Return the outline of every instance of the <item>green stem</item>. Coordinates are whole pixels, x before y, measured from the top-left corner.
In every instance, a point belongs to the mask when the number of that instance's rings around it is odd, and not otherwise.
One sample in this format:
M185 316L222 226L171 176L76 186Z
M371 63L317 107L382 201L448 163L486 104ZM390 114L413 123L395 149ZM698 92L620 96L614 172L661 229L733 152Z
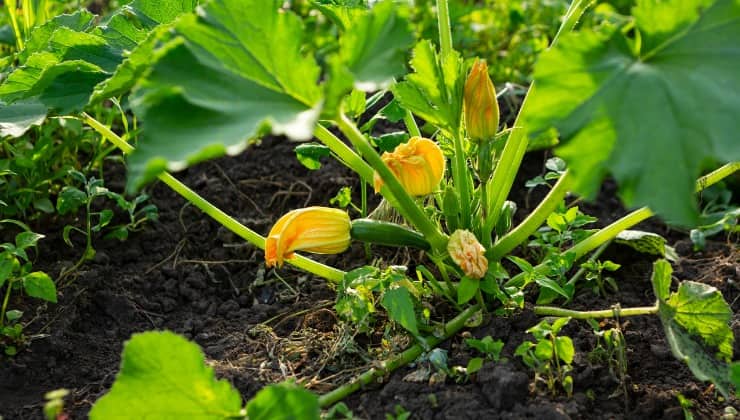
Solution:
M446 247L447 239L424 213L409 194L405 190L396 177L382 160L380 156L350 119L343 113L336 122L340 130L350 141L363 158L376 170L384 184L381 193L390 201L398 205L398 209L413 226L422 233L436 251L441 251Z
M557 207L566 195L571 184L572 175L567 170L560 178L547 195L534 211L514 229L503 236L494 244L492 251L492 258L498 261L523 242L545 222L548 216L554 212Z
M452 43L452 38L449 13L448 0L437 0L437 12L438 28L439 32L441 53L443 60L453 51Z
M441 336L431 336L426 339L426 347L421 344L416 344L395 357L389 359L379 363L378 367L374 367L365 372L347 384L343 385L328 393L320 396L319 403L322 408L330 406L365 386L378 380L397 369L414 361L424 352L425 348L429 348L434 347L451 337L464 327L467 321L477 313L480 307L476 305L468 308L446 324L445 323L444 332Z
M528 146L528 139L522 123L526 114L529 100L535 90L535 83L532 84L523 101L521 108L513 125L510 136L506 143L498 164L495 169L491 183L493 190L491 206L492 211L486 218L485 226L495 226L500 214L503 204L510 192L516 175ZM571 30L590 3L590 0L573 0L558 31L558 35ZM551 43L550 48L557 44L559 38L557 35Z
M588 261L592 262L596 261L599 257L606 249L610 245L612 241L608 241L603 243L599 248L595 250L591 256L589 257ZM575 285L578 281L583 276L586 271L585 267L581 267L566 284L569 285Z
M658 313L658 304L654 306L627 308L617 308L605 310L589 311L582 311L570 310L558 307L539 306L535 306L534 311L536 315L544 316L567 317L584 320L589 319L609 318L619 316L631 316L650 315Z
M466 155L463 147L462 140L459 135L456 135L454 141L455 152L453 170L453 178L460 200L460 206L461 224L463 228L470 229L471 221L471 199L468 180L468 171Z
M415 120L411 111L407 110L406 109L404 117L404 122L409 133L411 137L421 137L421 132Z
M9 0L5 2L8 13L14 33L16 40L16 47L19 52L24 49L24 38L22 33L18 24L17 7L16 0Z
M635 225L652 216L653 214L646 206L629 214L607 226L601 229L597 232L564 252L561 254L571 253L575 253L575 260L579 259L589 252L597 248L603 244L615 238L621 232ZM526 273L520 273L509 280L506 284L507 287L523 287L526 277ZM543 275L548 268L548 266L545 262L534 267L535 272Z
M714 171L698 179L696 185L696 192L700 192L703 190L729 176L740 169L740 162L731 162L726 164Z
M557 43L561 35L572 31L580 18L586 10L593 2L593 0L574 0L563 19L563 23L561 25L552 42L551 47Z
M338 156L340 161L346 166L355 172L367 183L371 183L373 179L373 169L364 161L348 146L321 124L317 124L314 135L335 154Z
M12 279L8 279L6 283L6 291L3 302L1 311L0 312L0 327L4 326L4 318L7 308L12 287L13 280Z
M170 174L165 172L159 175L159 179L202 211L231 231L264 251L265 243L265 238L237 221L193 191ZM330 267L308 258L296 254L294 257L286 260L289 264L337 283L342 281L345 271ZM83 121L116 146L126 154L133 152L134 148L105 126L84 112L82 116Z

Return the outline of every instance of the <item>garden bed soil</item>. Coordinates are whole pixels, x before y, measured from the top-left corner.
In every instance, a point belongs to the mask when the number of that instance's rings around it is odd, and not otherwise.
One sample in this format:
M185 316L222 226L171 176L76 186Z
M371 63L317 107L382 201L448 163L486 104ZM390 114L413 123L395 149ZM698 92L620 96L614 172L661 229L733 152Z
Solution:
M43 394L51 389L66 388L71 391L66 407L72 418L85 418L92 404L108 390L118 371L123 344L133 333L158 329L172 330L198 342L219 376L230 380L247 400L265 384L296 377L318 392L325 392L372 366L375 355L409 344L402 339L380 348L381 335L356 335L338 322L332 306L336 292L323 280L289 268L265 270L262 252L234 236L160 183L149 189L161 219L123 241L96 239L96 258L82 267L69 284L60 289L59 304L40 305L30 299L14 299L10 307L24 309L29 343L14 357L0 357L0 414L5 420L42 418ZM573 338L577 352L573 373L575 386L574 397L530 391L531 373L512 352L527 336L523 331L539 322L528 303L525 309L509 317L487 317L480 326L464 331L465 336L483 337L489 335L506 343L502 356L508 361L486 363L476 375L459 383L451 378L435 384L404 381L419 366L403 368L344 401L359 418L382 419L399 406L419 419L488 418L684 418L677 393L691 400L696 418L719 418L728 405L740 409L736 400L722 401L708 383L696 382L687 367L672 357L657 317L633 317L620 322L626 337L628 358L626 396L619 394L620 384L606 366L590 363L586 357L596 344L590 325L572 320L564 332ZM283 212L308 205L326 205L342 186L357 186L356 177L335 162L327 162L319 171L309 172L294 159L290 142L270 138L240 155L205 163L176 176L234 217L263 234ZM658 222L648 222L640 227L666 235L682 257L675 266L675 279L700 281L718 287L734 310L733 330L740 333L738 318L739 251L735 243L711 240L705 252L693 252L685 234L671 231ZM603 299L585 291L571 306L578 309L603 309L619 301L624 306L649 306L654 300L649 282L652 259L615 244L603 256L623 265L616 275L620 291ZM53 220L34 227L47 236L40 242L37 268L55 275L78 259L82 247L71 249L63 243L61 231L66 221ZM626 213L614 196L614 185L606 184L596 204L581 206L605 224ZM514 194L522 216L526 211L523 181L543 172L544 153L528 154ZM465 366L472 355L460 334L444 344L451 366ZM346 254L322 258L326 262L348 270L366 263L361 245ZM108 187L119 192L124 186L124 172L118 167L108 175ZM416 256L385 249L379 253L388 260L405 263ZM544 191L539 190L529 199L532 208Z

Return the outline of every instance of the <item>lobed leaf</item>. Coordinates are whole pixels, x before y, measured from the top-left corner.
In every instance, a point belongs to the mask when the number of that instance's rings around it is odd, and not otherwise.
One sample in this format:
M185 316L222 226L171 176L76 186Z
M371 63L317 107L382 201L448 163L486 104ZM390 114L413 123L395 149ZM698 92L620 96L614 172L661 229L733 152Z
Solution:
M605 175L610 171L620 184L620 194L628 206L646 205L673 222L692 224L697 220L697 206L693 198L695 180L704 159L711 158L721 161L740 160L740 144L736 139L736 112L740 107L740 92L736 88L740 83L740 50L732 40L740 39L740 2L734 0L674 0L639 0L633 11L639 38L633 39L619 31L603 34L594 29L587 29L563 36L555 47L542 55L535 71L536 89L531 98L526 116L528 130L534 135L553 126L559 130L562 142L555 152L567 160L575 180L575 191L593 197Z
M177 170L191 164L229 152L238 152L246 146L246 140L258 134L264 126L270 126L274 134L284 134L293 139L306 140L311 138L322 96L318 86L319 68L314 59L303 55L300 44L303 32L299 18L292 13L279 10L282 0L213 0L202 8L198 15L184 16L175 26L178 37L162 49L156 62L132 99L133 108L145 127L136 150L130 157L129 188L137 188L166 169Z
M241 396L228 382L215 379L213 369L205 364L204 356L198 346L171 332L165 331L135 334L124 346L121 369L110 391L95 403L90 414L91 419L155 418L162 419L194 418L201 419L223 419L239 417L242 406Z
M425 40L418 43L413 50L411 63L414 73L408 75L403 82L398 83L391 88L395 97L402 106L430 123L446 130L450 133L456 134L461 122L463 90L465 81L464 64L462 59L457 52L453 51L446 57L442 57L430 41Z

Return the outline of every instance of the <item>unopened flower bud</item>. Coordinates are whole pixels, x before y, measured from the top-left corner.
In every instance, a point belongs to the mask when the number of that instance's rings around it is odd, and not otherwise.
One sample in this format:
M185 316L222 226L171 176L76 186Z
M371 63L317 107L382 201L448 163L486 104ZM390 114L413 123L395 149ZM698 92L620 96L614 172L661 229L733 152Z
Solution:
M495 89L488 73L488 68L486 62L478 59L474 64L467 78L464 89L464 109L466 129L470 139L476 142L486 141L494 138L498 130L499 118L499 109L497 101Z

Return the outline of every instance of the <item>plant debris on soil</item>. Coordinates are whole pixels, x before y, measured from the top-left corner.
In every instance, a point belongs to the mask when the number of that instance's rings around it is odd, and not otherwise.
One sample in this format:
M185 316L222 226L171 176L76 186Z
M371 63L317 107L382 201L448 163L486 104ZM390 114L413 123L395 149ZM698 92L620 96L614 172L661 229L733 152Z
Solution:
M371 367L382 352L380 337L359 335L339 322L333 310L335 291L327 282L293 269L265 270L262 252L229 232L161 184L149 190L161 218L122 243L100 238L94 243L98 254L60 289L59 304L40 305L20 297L13 305L26 312L28 343L15 357L0 356L0 414L5 420L41 418L45 392L63 387L71 390L66 406L73 418L85 418L93 403L108 390L118 371L123 344L135 332L167 328L199 343L219 376L232 382L247 400L266 384L294 377L316 392L325 392ZM720 418L728 405L740 409L737 400L723 401L709 383L697 382L687 367L672 356L657 317L635 317L619 321L627 341L627 376L624 388L605 365L590 363L587 356L597 342L587 322L571 321L563 332L573 338L577 352L574 364L574 397L531 392L532 374L512 352L528 336L524 331L539 321L529 305L510 317L486 317L481 324L444 343L450 366L465 366L473 355L463 341L465 337L492 337L506 342L500 362L488 362L467 381L411 382L403 380L421 366L408 366L344 400L356 417L380 420L400 406L417 419L478 418L684 418L677 392L693 402L692 413L698 418ZM326 205L342 186L360 187L357 178L335 161L328 161L317 171L308 171L293 157L294 144L271 137L236 157L221 158L175 175L226 212L264 235L285 211L309 205ZM679 254L674 279L699 281L719 288L734 311L733 332L739 334L740 252L735 244L725 240L709 241L706 251L694 252L686 234L669 231L666 226L652 220L637 227L666 235ZM618 301L624 306L643 306L655 303L649 281L653 259L614 244L602 257L623 265L615 274L620 291L604 298L583 290L570 306L576 309L608 308ZM47 237L39 243L37 267L55 276L78 258L82 248L69 248L62 240L63 220L52 220L45 226L33 226ZM513 194L522 216L537 204L538 189L528 201L523 181L541 173L546 156L539 152L528 154ZM613 185L605 184L597 204L580 206L604 225L626 213L615 197ZM361 245L342 255L322 257L324 262L349 270L366 263ZM123 190L125 175L119 166L107 177L107 186L115 191ZM409 261L414 257L380 250L380 255ZM408 345L407 341L389 344L397 351ZM736 341L735 358L740 354Z

